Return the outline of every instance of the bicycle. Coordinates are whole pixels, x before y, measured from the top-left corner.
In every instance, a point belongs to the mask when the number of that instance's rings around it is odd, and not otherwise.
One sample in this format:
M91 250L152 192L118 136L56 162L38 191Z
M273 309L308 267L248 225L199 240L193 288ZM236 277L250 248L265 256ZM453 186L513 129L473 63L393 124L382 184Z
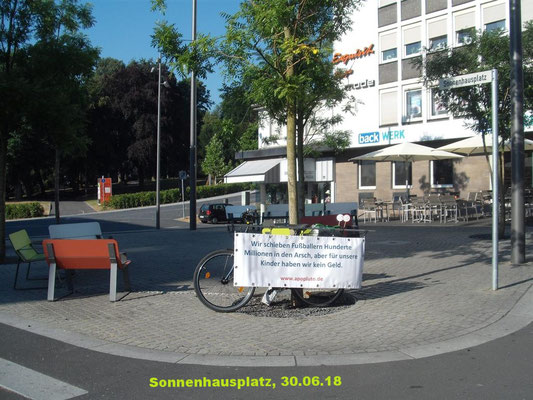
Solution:
M252 298L255 292L255 287L244 287L234 286L233 280L234 262L234 249L222 249L211 252L202 258L195 269L193 277L194 288L197 296L204 305L214 311L221 312L232 312L244 307ZM314 307L324 307L333 303L343 295L345 289L304 288L302 283L301 288L291 288L292 293L304 304ZM318 227L312 228L299 226L295 227L273 228L272 234L287 234L286 230L295 228L302 234L318 234L318 229L324 229L333 235L335 231L330 228ZM248 233L251 226L246 226L243 231ZM276 232L275 229L283 229L283 232ZM341 233L345 234L347 230L342 229Z

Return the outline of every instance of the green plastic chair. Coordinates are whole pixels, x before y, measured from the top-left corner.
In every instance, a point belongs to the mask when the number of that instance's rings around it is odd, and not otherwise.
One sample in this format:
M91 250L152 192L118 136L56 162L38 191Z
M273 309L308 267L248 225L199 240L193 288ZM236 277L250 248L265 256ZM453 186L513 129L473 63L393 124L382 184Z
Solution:
M14 283L14 289L19 290L43 289L48 287L27 287L25 288L17 287L18 275L21 262L22 263L28 263L26 278L28 280L44 280L48 278L29 278L31 262L42 261L46 260L44 254L37 252L32 245L31 240L26 230L20 230L9 235L9 238L14 249L19 258L18 260Z

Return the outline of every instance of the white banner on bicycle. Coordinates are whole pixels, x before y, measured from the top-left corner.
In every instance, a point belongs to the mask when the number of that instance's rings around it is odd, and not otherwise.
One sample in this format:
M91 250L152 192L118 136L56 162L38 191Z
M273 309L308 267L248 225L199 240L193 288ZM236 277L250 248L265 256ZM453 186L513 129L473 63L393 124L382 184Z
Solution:
M247 287L328 288L361 288L365 245L365 238L331 237L301 236L291 236L245 233L235 233L234 242L234 285Z

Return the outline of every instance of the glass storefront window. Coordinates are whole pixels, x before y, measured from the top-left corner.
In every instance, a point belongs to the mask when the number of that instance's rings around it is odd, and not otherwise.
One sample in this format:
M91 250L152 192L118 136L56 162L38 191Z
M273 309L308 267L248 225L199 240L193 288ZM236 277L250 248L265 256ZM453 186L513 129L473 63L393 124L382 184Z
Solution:
M392 162L393 180L393 188L396 189L401 188L405 188L406 181L406 177L405 162ZM407 170L408 178L408 184L411 188L412 184L412 164L409 162L407 167L408 171Z
M431 187L453 187L453 160L437 160L431 162Z
M359 162L359 189L372 189L376 187L376 161L363 161L363 160Z

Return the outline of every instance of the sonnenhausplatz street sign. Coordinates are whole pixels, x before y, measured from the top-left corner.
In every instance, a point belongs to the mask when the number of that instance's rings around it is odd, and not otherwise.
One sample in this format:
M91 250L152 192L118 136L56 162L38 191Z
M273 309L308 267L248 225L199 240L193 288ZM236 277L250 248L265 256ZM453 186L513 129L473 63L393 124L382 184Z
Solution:
M480 72L475 73L462 75L449 78L439 79L439 88L442 90L447 90L461 87L477 85L491 83L493 79L493 72L491 70Z

